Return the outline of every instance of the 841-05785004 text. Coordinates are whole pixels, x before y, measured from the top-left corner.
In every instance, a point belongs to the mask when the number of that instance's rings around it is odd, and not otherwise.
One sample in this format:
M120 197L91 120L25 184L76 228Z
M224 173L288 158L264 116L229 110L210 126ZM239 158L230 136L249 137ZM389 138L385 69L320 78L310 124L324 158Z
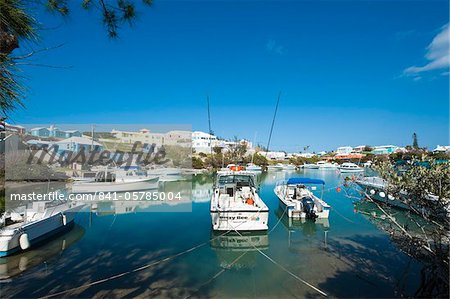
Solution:
M147 201L151 200L156 201L167 201L165 200L171 201L176 200L180 201L182 199L181 192L166 192L152 191L154 192L148 191L135 191L131 192L126 192L122 193L114 192L99 192L94 195L99 200L124 200L143 201Z

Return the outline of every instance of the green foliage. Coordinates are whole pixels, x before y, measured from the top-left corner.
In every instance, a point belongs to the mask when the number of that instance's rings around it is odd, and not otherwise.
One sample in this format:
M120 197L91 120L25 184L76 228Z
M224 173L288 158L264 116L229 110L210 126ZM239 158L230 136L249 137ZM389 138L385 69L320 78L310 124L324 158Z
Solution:
M22 99L24 96L25 89L19 80L20 76L17 74L21 71L17 68L17 60L24 59L32 55L32 53L23 57L12 57L11 54L19 45L19 41L38 41L37 30L38 23L34 18L29 8L28 1L22 0L0 0L0 103L1 115L6 116L17 107L23 106ZM81 0L81 7L85 9L93 9L100 12L103 18L103 22L110 38L118 38L118 32L122 24L126 23L131 24L136 17L135 0ZM69 6L66 0L47 0L46 5L49 11L54 12L62 16L68 16L70 12ZM143 5L152 5L152 0L142 0Z
M450 153L446 152L437 152L435 153L431 153L431 155L430 155L433 159L438 160L445 160L449 161L450 159Z
M427 163L422 163L426 160L411 160L409 169L403 173L398 173L391 163L385 162L377 165L376 169L380 176L387 181L387 193L407 205L409 209L422 216L430 224L428 228L415 222L420 228L422 233L415 235L410 234L407 227L401 227L395 220L395 216L389 216L384 219L390 222L391 227L400 227L400 232L392 229L388 230L391 238L406 253L422 261L425 265L421 272L422 277L421 286L416 294L420 297L444 297L448 295L449 289L449 282L448 278L450 258L449 251L450 237L448 233L450 222L447 213L450 197L450 163L436 163L428 158ZM413 221L413 216L409 213L405 215Z
M166 158L170 159L174 167L190 168L192 165L191 166L192 161L191 156L191 149L186 147L169 145L165 145L167 146L164 146L166 155Z
M255 153L253 157L253 162L255 165L262 166L267 166L269 164L268 159L264 156L258 153Z
M202 160L200 158L196 157L192 157L192 167L195 169L202 169L204 168L204 164Z
M20 0L0 0L0 39L4 42L9 42L4 38L8 37L4 34L15 36L17 38L31 40L36 40L37 37L35 28L36 26L36 21L26 10L26 1ZM18 44L13 45L17 47L11 49L9 48L4 48L8 46L2 43L1 42L0 53L5 54L9 54L13 50L18 47Z
M291 157L288 162L297 166L305 164L312 164L317 163L320 159L319 157L315 156L309 158L297 156L295 157Z
M417 134L415 133L413 133L413 148L418 149L419 147L418 143Z
M33 41L37 40L36 31L36 21L25 9L26 2L19 0L0 0L0 90L0 104L1 114L5 116L19 106L23 106L21 99L23 96L25 89L22 85L19 80L16 58L10 57L11 52L15 49L19 47L19 40L23 40Z

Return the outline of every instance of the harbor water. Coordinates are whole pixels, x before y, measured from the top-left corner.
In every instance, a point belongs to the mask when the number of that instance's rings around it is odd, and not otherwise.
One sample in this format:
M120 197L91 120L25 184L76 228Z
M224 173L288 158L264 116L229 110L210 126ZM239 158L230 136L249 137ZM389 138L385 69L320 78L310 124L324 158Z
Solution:
M209 198L212 193L213 177L209 175L192 176L192 203L179 203L187 206L175 210L152 207L160 212L142 213L132 207L116 208L112 205L98 205L96 212L78 213L74 227L67 233L57 236L50 241L24 253L0 259L1 297L16 297L25 298L52 295L56 297L172 297L262 298L321 297L317 289L333 297L393 297L405 295L413 295L420 282L421 264L403 253L390 241L389 236L370 220L370 214L359 211L354 204L355 198L347 198L345 190L337 190L338 185L342 188L343 177L334 170L317 170L313 169L288 172L276 171L259 175L260 195L270 209L268 231L263 233L215 235L211 229ZM323 199L332 207L328 221L311 221L289 220L281 209L273 190L277 181L298 176L323 179L326 183ZM171 188L176 188L176 182L170 182ZM187 186L185 181L179 186Z

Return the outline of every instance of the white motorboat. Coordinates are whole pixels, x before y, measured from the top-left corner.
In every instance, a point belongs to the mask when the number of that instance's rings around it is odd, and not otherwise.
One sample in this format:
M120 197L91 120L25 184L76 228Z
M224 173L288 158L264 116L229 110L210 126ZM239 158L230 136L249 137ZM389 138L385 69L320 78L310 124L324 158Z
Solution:
M338 168L338 164L334 163L332 163L324 161L319 161L315 164L317 165L319 169L336 169Z
M364 169L353 163L346 162L346 163L341 164L338 168L341 173L348 173L363 172L364 170Z
M289 171L296 170L296 166L293 164L281 164L282 166L282 170Z
M373 163L373 162L369 160L370 161L365 161L367 162L363 163L363 167L367 168L371 168Z
M365 196L370 198L372 200L380 202L398 208L402 209L411 210L415 212L419 212L426 215L430 215L427 209L415 203L411 203L411 205L406 204L405 202L408 197L407 191L400 190L398 198L388 192L391 188L387 181L382 178L378 177L362 177L360 178L356 178L355 182L364 192ZM438 212L437 215L445 215L446 217L450 217L450 201L446 201L448 203L439 209L434 210ZM424 198L431 201L431 202L435 201L439 198L429 192Z
M81 226L74 223L73 227L64 234L54 236L54 238L49 239L47 243L33 247L33 250L28 250L19 254L15 254L0 258L0 281L3 280L3 282L23 273L28 270L40 265L45 264L45 262L53 258L57 258L63 254L68 248L80 240L85 235L85 229Z
M329 216L330 207L326 202L314 195L311 190L315 190L317 186L307 187L306 184L322 185L322 197L323 195L323 187L325 184L324 180L305 178L291 178L286 181L278 182L274 190L275 193L279 199L280 205L283 210L286 210L288 217L293 218L307 218L311 219L322 218L328 218Z
M247 171L223 171L218 173L211 200L210 208L213 230L218 231L245 231L268 230L268 216L269 210L267 206L258 195L255 183L255 174Z
M319 166L316 164L310 164L307 163L300 166L303 168L306 169L319 169Z
M269 165L267 166L267 170L270 171L278 171L283 170L283 164L279 163L271 165Z
M262 167L252 163L248 163L246 167L246 170L249 171L256 172L260 172L262 171Z
M72 193L87 193L110 192L125 192L157 189L159 185L159 176L149 176L145 173L141 173L135 170L124 171L126 170L109 171L106 169L97 173L94 181L84 182L77 182L72 185Z
M154 177L158 176L160 182L176 181L183 180L182 171L181 169L172 167L164 168L160 167L162 168L156 168L150 169L146 171L147 176L154 176Z
M56 234L72 227L75 215L79 211L83 205L78 203L73 202L57 203L48 201L33 202L30 210L25 206L19 207L12 211L8 211L3 215L2 220L4 226L0 230L0 257L7 256L21 251L26 250L34 245L47 239Z

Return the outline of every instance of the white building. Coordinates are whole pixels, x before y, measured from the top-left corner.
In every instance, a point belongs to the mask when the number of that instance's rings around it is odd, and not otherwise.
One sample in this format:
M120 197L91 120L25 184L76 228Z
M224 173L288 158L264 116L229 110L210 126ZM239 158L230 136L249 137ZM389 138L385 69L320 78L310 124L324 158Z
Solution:
M258 153L268 159L275 160L285 160L287 156L285 152L272 151L266 152L262 151Z
M345 146L341 147L338 147L336 151L336 153L338 156L341 155L348 155L353 152L353 147L349 146Z
M210 153L212 152L212 148L217 147L224 147L223 141L221 141L214 135L207 133L199 131L195 131L193 132L192 133L192 147L195 152L200 153Z
M398 146L392 145L384 145L382 146L377 146L373 147L373 149L371 153L377 155L388 155L396 152L399 148Z
M192 133L189 131L176 130L170 131L166 133L158 133L152 132L149 130L144 128L137 131L128 131L112 130L111 132L115 138L119 139L121 143L127 143L131 144L136 142L140 142L144 144L155 144L159 146L164 145L177 145L189 147L191 144Z
M160 133L153 133L149 130L144 128L138 131L128 131L112 130L111 132L115 138L119 139L123 143L129 143L131 144L137 142L152 144L162 145L164 140L164 134Z
M310 153L295 153L291 155L295 157L311 158L315 156L316 156L316 154Z
M362 145L354 147L353 148L353 152L355 153L359 153L363 152L366 147L366 145Z
M436 153L439 152L450 152L450 146L445 146L437 145L437 147L432 151Z

